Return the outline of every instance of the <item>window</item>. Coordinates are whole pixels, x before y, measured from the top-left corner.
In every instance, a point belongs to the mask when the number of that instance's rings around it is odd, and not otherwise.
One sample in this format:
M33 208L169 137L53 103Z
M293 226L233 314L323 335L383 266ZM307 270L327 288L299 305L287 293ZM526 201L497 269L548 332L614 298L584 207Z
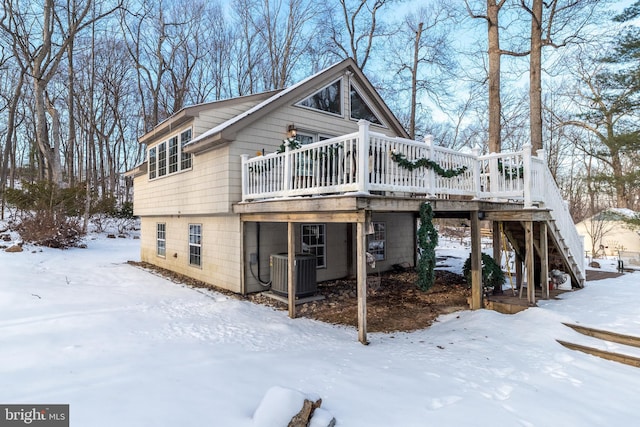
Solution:
M312 254L316 256L318 268L326 268L326 232L324 224L303 224L301 232L302 242L302 252Z
M184 147L192 138L192 130L188 129L149 149L148 170L149 179L152 179L179 172L191 168L192 164L192 154L182 152Z
M166 255L166 223L157 223L156 238L157 255L163 257Z
M156 157L156 147L152 147L154 148L149 149L149 164L148 168L149 174L149 179L152 179L156 177L157 158Z
M187 129L180 134L181 150L181 169L183 170L191 168L192 164L192 158L190 153L184 153L183 151L184 147L187 143L191 141L192 133L191 129Z
M158 177L166 175L166 159L167 155L166 150L166 142L164 142L158 145Z
M202 229L202 224L189 224L189 264L195 266L201 266L201 251Z
M176 136L169 140L169 173L174 173L178 171L178 137Z
M351 118L355 120L363 119L375 124L382 125L381 121L378 118L368 105L364 99L359 93L354 85L351 85L350 92Z
M374 256L375 260L384 260L385 258L386 227L384 222L373 222L373 234L369 235L368 238L367 252Z
M297 105L306 107L338 115L342 115L341 79L340 79L323 88L309 97L298 103Z

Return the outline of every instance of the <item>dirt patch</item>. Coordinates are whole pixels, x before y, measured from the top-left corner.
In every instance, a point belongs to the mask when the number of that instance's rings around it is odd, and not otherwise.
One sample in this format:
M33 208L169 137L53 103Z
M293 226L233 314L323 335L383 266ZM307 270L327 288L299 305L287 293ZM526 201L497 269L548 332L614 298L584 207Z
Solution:
M434 286L424 293L417 286L417 273L412 269L399 272L388 272L369 276L367 303L367 331L372 332L410 331L429 327L439 315L469 308L466 299L472 295L462 276L446 271L436 271L436 280ZM314 319L329 323L357 327L357 304L356 279L324 282L318 284L319 294L323 296L323 300L310 302L297 306L297 315ZM281 309L286 309L286 305L261 294L248 296L253 302L269 305Z
M367 305L367 331L372 332L384 332L409 331L426 328L440 315L468 308L467 298L471 295L470 289L466 286L464 278L460 275L446 271L436 270L436 278L434 286L424 293L417 286L417 274L414 269L406 269L402 271L395 271L369 275L368 280ZM297 306L297 315L329 323L357 327L357 303L356 280L343 280L345 279L318 283L318 292L324 299ZM147 263L129 261L130 264L164 277L176 283L197 288L208 288L237 299L244 299L283 310L288 309L286 304L268 297L262 293L243 296Z

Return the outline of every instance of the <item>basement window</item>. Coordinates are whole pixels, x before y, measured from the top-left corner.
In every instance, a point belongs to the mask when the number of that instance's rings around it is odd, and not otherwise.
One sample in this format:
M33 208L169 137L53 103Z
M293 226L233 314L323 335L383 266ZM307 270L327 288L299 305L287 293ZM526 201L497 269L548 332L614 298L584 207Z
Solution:
M166 223L158 223L156 233L156 247L157 255L161 257L165 257L166 253Z
M202 224L189 224L189 265L201 267L202 235Z

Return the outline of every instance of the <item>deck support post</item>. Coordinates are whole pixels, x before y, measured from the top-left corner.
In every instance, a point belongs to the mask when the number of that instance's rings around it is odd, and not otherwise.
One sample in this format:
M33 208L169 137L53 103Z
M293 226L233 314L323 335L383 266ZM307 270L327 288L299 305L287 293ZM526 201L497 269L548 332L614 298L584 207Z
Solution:
M367 287L367 275L366 252L366 243L365 222L360 219L357 223L357 264L356 268L357 274L357 302L358 324L358 338L361 343L366 345L368 344L367 337L366 315L367 311L366 307Z
M483 304L482 264L481 237L480 221L478 217L479 211L470 211L471 235L471 277L472 281L471 294L471 309L474 310L482 308Z
M288 309L290 318L296 318L296 313L295 303L296 285L295 262L295 240L294 223L288 221L288 268L287 272L288 294Z
M525 266L526 270L527 292L528 301L531 305L535 304L535 288L534 255L534 246L533 225L533 221L524 221L525 233Z
M547 226L547 222L540 222L540 248L541 270L541 281L542 293L544 294L544 298L549 299L550 295L549 288L549 278L548 274L549 270L548 255Z

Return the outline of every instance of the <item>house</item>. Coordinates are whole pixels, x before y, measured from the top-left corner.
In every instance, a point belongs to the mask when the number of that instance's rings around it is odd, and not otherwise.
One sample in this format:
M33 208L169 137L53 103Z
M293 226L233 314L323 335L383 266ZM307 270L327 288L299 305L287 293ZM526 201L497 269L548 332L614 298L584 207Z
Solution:
M516 250L518 260L525 263L528 283L546 284L550 261L564 265L576 287L584 284L583 249L565 205L545 164L543 153L532 154L530 146L517 153L462 153L434 146L430 140L410 141L403 127L352 59L347 59L285 89L183 108L139 139L147 148L147 161L128 174L134 176L134 213L141 218L141 260L244 295L268 289L272 275L279 272L287 296L290 316L294 318L300 270L311 273L305 280L321 281L352 276L357 277L359 340L366 344L366 276L372 269L366 258L374 258L377 272L401 263L416 265L416 226L421 206L428 201L437 216L469 220L472 245L472 308L482 308L480 220L488 220L501 227ZM527 299L535 302L533 285Z
M142 260L243 295L266 289L260 282L269 282L269 263L271 253L287 252L286 225L274 223L255 224L243 230L239 215L233 212L233 205L241 200L241 154L274 153L295 130L295 140L303 144L324 140L358 131L358 120L367 119L375 130L389 136L408 137L405 130L352 60L346 60L286 89L203 104L184 108L141 137L139 141L147 146L148 161L135 171L134 213L140 217L142 225L141 252ZM348 225L316 222L299 226L296 251L311 250L317 257L317 280L328 280L353 274L353 262L347 252ZM377 248L378 268L385 268L393 264L404 262L414 263L414 251L409 247L399 250L407 240L413 238L412 227L414 220L410 214L390 221L381 214L375 224L378 237L388 239L387 246Z
M599 213L576 224L578 232L585 240L585 249L589 255L594 257L609 256L618 256L619 251L627 251L640 253L640 231L630 226L624 219L637 217L637 213L628 209L622 209L612 208Z

